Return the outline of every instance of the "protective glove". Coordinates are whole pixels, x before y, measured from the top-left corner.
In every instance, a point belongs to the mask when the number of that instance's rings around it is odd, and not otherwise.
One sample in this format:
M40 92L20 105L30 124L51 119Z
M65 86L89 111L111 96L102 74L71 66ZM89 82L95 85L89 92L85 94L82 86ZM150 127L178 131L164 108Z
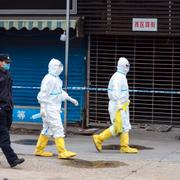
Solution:
M122 110L122 106L121 102L118 102L116 107L118 111L119 110Z
M122 110L126 111L128 106L129 106L130 102L129 99L128 101L122 104L119 102L117 104L117 110Z
M44 117L47 115L45 108L45 105L43 104L41 104L40 111L41 116Z
M79 105L77 100L73 98L70 98L71 103L72 103L76 106L78 106Z

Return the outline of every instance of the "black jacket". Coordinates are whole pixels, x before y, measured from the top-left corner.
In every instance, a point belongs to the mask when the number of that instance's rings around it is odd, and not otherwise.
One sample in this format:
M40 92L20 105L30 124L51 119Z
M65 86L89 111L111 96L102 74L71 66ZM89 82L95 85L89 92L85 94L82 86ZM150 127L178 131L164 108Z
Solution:
M13 83L10 73L7 71L3 71L1 68L0 70L0 108L5 109L3 110L9 111L13 109L12 90L12 81Z

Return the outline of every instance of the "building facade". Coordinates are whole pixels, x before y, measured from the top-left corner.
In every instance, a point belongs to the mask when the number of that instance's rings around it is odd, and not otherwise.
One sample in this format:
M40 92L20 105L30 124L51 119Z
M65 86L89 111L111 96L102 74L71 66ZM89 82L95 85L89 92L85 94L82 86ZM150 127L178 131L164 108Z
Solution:
M116 69L117 61L119 57L124 56L129 60L131 65L128 77L130 89L130 97L131 103L130 107L132 123L143 123L166 124L180 126L180 113L179 111L180 105L180 25L179 21L180 3L178 0L159 0L161 1L151 0L142 1L136 0L101 0L97 1L93 0L79 0L78 9L79 14L85 17L84 31L88 39L88 60L87 87L92 88L87 94L87 125L108 125L110 122L108 112L108 102L107 91L102 88L107 88L109 79Z
M48 64L51 59L54 58L60 59L63 64L65 64L65 42L60 41L60 36L66 29L66 0L58 1L56 0L52 2L48 0L46 1L37 1L33 0L29 1L14 1L10 0L8 1L2 1L0 9L0 53L8 53L13 60L11 68L12 77L14 81L13 86L13 92L15 108L13 114L14 118L14 122L29 123L40 123L42 119L32 119L31 116L39 112L39 105L36 99L42 79L48 71ZM75 85L84 86L86 73L85 72L85 66L86 68L84 57L86 53L85 46L85 42L83 38L79 37L80 32L79 27L80 18L77 14L77 0L71 0L70 9L71 18L70 23L69 57L68 66L68 86L69 87L68 93L79 101L79 106L75 107L70 103L68 103L68 122L73 123L81 121L81 113L84 107L84 92L72 89ZM64 81L64 72L61 77Z
M131 103L130 107L131 123L138 123L167 124L176 126L180 126L180 114L179 112L180 104L180 25L179 21L180 3L178 0L148 0L144 1L134 0L71 0L70 31L70 48L68 85L70 94L78 99L80 103L79 108L68 105L68 122L82 122L84 127L93 126L106 126L110 124L108 112L108 105L107 88L109 79L116 69L116 65L119 57L124 56L129 60L131 67L128 76ZM0 21L0 38L1 40L0 51L9 53L14 60L12 67L12 74L14 78L14 90L15 103L20 117L24 117L22 108L29 108L39 110L38 104L36 98L41 79L47 71L47 64L51 57L60 58L64 64L64 43L59 41L59 37L65 29L65 0L60 3L56 0L53 4L49 1L43 2L43 7L41 2L24 5L20 10L10 2L12 10L14 6L16 10L12 11L7 10L7 5L5 0L4 2L6 6L2 6Z

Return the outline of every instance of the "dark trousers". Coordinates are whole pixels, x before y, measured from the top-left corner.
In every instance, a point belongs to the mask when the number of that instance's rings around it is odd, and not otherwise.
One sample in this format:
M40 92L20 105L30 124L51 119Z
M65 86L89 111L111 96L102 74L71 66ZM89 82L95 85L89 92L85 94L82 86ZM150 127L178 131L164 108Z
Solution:
M11 147L11 145L9 131L10 128L12 123L12 111L6 111L0 108L0 147L6 158L9 164L12 164L13 161L17 159L17 156Z

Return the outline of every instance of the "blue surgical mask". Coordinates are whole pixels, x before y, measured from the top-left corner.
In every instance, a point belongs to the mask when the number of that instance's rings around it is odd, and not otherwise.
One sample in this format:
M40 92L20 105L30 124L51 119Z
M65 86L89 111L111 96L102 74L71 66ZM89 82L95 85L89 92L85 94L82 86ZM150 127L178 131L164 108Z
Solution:
M5 70L9 70L10 68L10 64L4 64L3 67Z

